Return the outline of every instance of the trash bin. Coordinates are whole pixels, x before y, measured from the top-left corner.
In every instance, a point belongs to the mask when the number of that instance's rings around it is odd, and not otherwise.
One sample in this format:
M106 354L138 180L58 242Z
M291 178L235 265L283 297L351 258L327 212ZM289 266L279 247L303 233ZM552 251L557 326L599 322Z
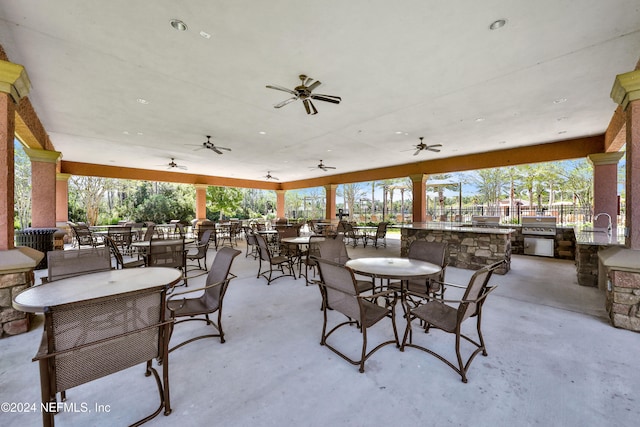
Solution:
M46 255L39 264L35 267L36 270L47 268L47 252L53 250L54 242L54 233L58 232L58 228L28 228L24 230L19 230L15 232L15 242L16 246L26 246L42 252Z

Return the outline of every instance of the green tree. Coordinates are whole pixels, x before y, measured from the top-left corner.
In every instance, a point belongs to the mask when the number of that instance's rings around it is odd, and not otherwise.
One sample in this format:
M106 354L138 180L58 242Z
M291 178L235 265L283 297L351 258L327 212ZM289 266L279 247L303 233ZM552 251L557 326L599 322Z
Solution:
M242 191L237 188L227 187L209 186L207 189L207 208L212 212L219 212L219 219L223 219L225 215L232 216L242 207L243 195Z
M104 196L106 192L111 186L113 180L103 178L83 176L72 176L69 181L69 192L75 192L74 201L81 203L85 210L86 214L86 222L90 225L97 224L101 206L104 200Z
M14 205L15 216L20 229L24 229L29 226L31 218L31 161L18 141L14 141Z

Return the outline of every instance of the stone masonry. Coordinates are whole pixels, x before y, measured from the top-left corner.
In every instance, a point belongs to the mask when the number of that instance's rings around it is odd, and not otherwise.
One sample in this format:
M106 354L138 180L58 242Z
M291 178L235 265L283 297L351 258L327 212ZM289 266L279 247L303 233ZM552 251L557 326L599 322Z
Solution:
M23 312L16 310L12 307L12 300L18 293L34 284L34 274L33 270L4 274L0 274L0 337L4 338L8 336L23 333L28 331L33 317L33 314Z
M612 270L609 274L612 285L611 291L607 292L607 300L606 304L608 313L613 326L634 331L640 332L640 273L624 271Z

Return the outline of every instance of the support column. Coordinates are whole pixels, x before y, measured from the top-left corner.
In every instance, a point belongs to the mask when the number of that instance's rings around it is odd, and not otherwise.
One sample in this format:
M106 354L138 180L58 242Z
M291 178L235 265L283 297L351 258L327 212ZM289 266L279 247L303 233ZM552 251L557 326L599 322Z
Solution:
M33 149L25 147L25 151L31 160L32 172L32 214L31 223L32 227L56 227L56 165L61 153L56 151Z
M286 218L285 203L285 198L286 190L275 190L277 199L276 204L276 217L278 218L282 218L282 219Z
M196 219L206 219L206 201L208 184L195 184L196 194L196 206L195 213Z
M640 69L623 74L617 75L611 93L612 99L619 104L626 115L626 234L626 246L634 250L640 250Z
M413 184L412 190L413 200L412 208L413 216L413 222L426 222L426 206L425 202L426 192L426 184L427 174L415 174L409 176Z
M2 251L14 248L14 190L15 180L14 147L15 111L15 105L8 94L0 92L0 205L0 251Z
M56 225L59 226L66 225L69 219L68 210L68 181L72 174L61 173L57 173L56 176Z
M337 184L328 184L324 186L326 193L326 212L325 219L331 221L335 219L336 211L336 198Z
M614 152L612 153L601 153L589 155L587 159L592 163L594 171L594 216L600 213L605 213L611 216L614 235L617 224L618 206L617 171L618 162L625 152ZM606 228L608 224L608 218L601 216L594 223L594 227L599 227Z
M20 100L27 96L30 90L30 82L24 67L4 60L0 60L0 251L7 250L14 248L14 186L15 182L14 157L15 117L16 107ZM5 58L4 50L0 47L1 57Z

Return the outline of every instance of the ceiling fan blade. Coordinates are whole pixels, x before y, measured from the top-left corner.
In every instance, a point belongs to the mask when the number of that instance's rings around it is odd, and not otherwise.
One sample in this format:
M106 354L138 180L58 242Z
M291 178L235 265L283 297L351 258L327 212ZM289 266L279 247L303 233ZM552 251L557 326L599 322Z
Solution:
M435 144L431 145L428 145L427 148L433 148L442 147L442 144Z
M326 166L324 166L325 170L328 169L336 169L336 167Z
M312 91L322 83L316 79L311 85L307 86L307 90Z
M297 94L296 92L292 90L281 86L273 85L266 85L267 88L283 91L291 94L297 96Z
M314 105L309 98L308 100L307 98L308 103L310 106L313 112L311 113L314 115L318 113L318 112Z
M342 98L338 97L328 97L324 95L313 95L313 93L310 97L315 100L317 100L334 103L335 104L339 104Z
M322 94L312 94L311 97L315 99L318 98L325 98L332 99L339 102L340 100L341 102L341 97L332 95Z
M218 147L214 147L216 146L212 147L211 146L211 150L218 154L221 154L219 155L224 154L220 151L219 151Z
M311 114L310 105L309 107L310 101L308 99L304 99L303 102L305 109L307 113L307 114Z
M296 101L299 97L297 96L293 96L295 97L290 98L275 105L274 104L274 108L280 108L290 103Z
M216 148L220 150L221 150L230 151L228 152L232 151L232 149L225 147L221 147L217 146Z
M442 150L438 149L437 149L429 147L427 148L426 149L426 150L434 152L439 152Z
M422 149L416 149L415 153L412 155L414 156L418 155L421 150Z

